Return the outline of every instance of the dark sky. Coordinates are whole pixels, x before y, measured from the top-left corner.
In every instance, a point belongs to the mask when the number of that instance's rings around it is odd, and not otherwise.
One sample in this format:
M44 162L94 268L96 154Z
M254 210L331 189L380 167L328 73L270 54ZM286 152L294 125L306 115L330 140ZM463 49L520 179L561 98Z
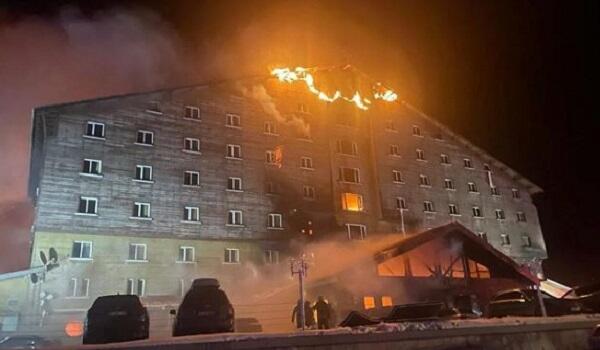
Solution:
M26 77L35 80L37 98L24 100L34 105L146 88L265 72L268 66L301 64L307 66L348 63L395 88L401 96L512 167L546 191L536 200L550 257L545 266L550 276L569 283L581 283L595 276L600 278L600 229L596 206L600 192L595 168L599 142L598 78L600 2L490 1L189 1L43 1L34 1L4 1L0 8L0 79L3 72L26 71ZM27 137L29 115L14 114L0 116L17 122L10 133ZM19 54L31 48L27 45L46 48L29 61ZM83 57L75 70L56 63L66 58ZM50 39L35 34L47 25L59 33ZM106 78L116 66L128 80ZM49 43L60 43L64 55L53 55ZM19 49L3 58L9 48L7 43L18 43ZM147 36L130 34L129 29L142 27ZM85 46L75 39L82 38L81 22L90 25L84 29ZM31 85L23 84L18 91L27 96ZM141 69L137 66L144 58L154 61ZM102 64L84 64L100 55ZM54 76L53 87L40 78ZM15 160L16 168L22 170L26 161ZM133 48L141 55L122 56ZM23 197L24 188L17 191L16 199ZM22 82L21 73L9 76ZM69 81L59 81L61 76L69 76Z

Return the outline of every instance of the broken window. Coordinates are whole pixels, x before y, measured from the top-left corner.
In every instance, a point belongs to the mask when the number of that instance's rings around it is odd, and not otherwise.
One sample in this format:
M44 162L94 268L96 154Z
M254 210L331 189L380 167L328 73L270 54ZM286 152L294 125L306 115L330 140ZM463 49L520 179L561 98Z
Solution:
M367 230L365 225L357 224L346 224L347 229L348 237L351 240L363 240L366 238Z
M359 173L359 169L357 168L347 168L341 167L343 168L339 168L339 180L344 182L359 183L360 181Z
M363 211L363 199L361 195L353 193L342 193L341 195L342 209L348 211Z

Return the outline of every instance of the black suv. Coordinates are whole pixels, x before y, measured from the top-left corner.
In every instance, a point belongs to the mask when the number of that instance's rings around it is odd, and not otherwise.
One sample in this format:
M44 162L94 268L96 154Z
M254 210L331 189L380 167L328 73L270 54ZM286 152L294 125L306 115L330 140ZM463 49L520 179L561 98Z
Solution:
M234 310L225 293L220 287L218 280L211 278L194 279L192 286L185 296L177 311L173 329L173 336L179 336L208 333L230 332L234 332ZM170 312L175 315L175 309Z
M83 344L96 344L147 339L149 335L149 319L147 309L142 305L138 296L134 295L111 295L97 298L87 313L84 326Z

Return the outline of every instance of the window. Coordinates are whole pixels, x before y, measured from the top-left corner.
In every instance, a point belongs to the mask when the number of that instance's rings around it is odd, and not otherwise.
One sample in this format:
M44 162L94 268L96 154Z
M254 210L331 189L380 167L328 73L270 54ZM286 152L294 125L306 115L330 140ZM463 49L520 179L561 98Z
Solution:
M424 212L435 212L435 210L433 202L429 201L425 201L423 202L424 208Z
M264 132L265 134L276 135L277 133L276 127L275 123L270 121L266 121L264 124Z
M143 296L145 295L145 291L146 281L143 279L127 279L126 294L131 295Z
M444 179L444 186L446 190L455 190L454 184L452 180L450 179Z
M440 155L440 160L441 164L443 164L447 165L451 164L448 156L449 155L443 154Z
M510 239L510 237L506 234L502 234L500 235L501 239L501 245L506 246L511 244Z
M198 222L200 221L199 212L199 207L193 207L188 206L184 207L184 220L187 221L191 221Z
M397 197L396 200L396 209L401 210L406 210L407 208L406 202L404 198L400 197Z
M97 198L89 197L80 197L79 203L78 214L96 215L97 213L98 200Z
M342 209L348 211L363 211L363 199L361 195L353 193L342 193L341 196Z
M426 175L421 174L419 177L419 180L420 186L431 186L429 179Z
M504 220L505 218L505 214L503 210L501 209L496 209L495 211L496 219L500 220Z
M375 298L371 296L364 296L363 299L363 305L365 310L372 309L376 307L375 302Z
M468 188L468 192L474 193L478 193L478 190L476 184L472 182L468 182L467 184Z
M301 168L306 169L313 169L313 162L312 158L308 157L301 157Z
M513 187L512 192L512 198L515 199L520 199L521 197L519 189L514 189Z
M133 243L129 244L128 260L131 261L146 261L147 259L147 248L146 244Z
M266 183L265 181L265 190L267 194L269 194L274 195L279 193L279 187L276 183L271 181L267 181Z
M71 259L92 259L92 242L90 241L74 241L72 246Z
M524 234L521 236L522 242L522 246L525 247L532 247L532 243L531 239L528 234Z
M424 151L420 149L417 149L416 152L417 160L423 161L425 160Z
M105 124L96 122L91 122L91 121L87 123L86 133L85 135L89 137L100 138L104 138L105 136Z
M464 167L469 169L473 169L472 163L470 159L469 158L465 158L463 159Z
M392 170L392 174L393 182L396 183L404 183L401 171L397 170Z
M347 231L349 240L362 240L366 239L367 229L365 225L357 224L346 224Z
M382 307L388 307L393 306L393 300L391 296L382 296L381 299Z
M310 200L314 200L315 198L315 188L312 186L304 185L303 188L303 195L304 199Z
M191 186L198 186L200 185L199 176L199 172L195 171L184 171L184 185Z
M68 297L75 298L84 298L89 296L89 286L90 280L87 278L80 278L82 279L75 278L71 278L68 288Z
M135 202L133 208L133 213L132 217L137 218L150 218L150 203Z
M412 134L415 136L422 136L420 127L416 125L413 125L412 128Z
M179 249L178 258L177 262L193 262L195 257L195 249L194 247L186 246L180 246Z
M242 156L241 151L241 146L239 145L228 144L227 147L227 151L226 158L237 159L241 159Z
M140 129L137 133L137 137L136 142L137 144L148 145L153 145L153 132L141 130Z
M162 114L161 106L159 101L152 101L148 103L148 106L147 111L150 112L160 114Z
M101 175L102 171L102 161L98 160L90 159L84 159L82 173L86 174L97 175Z
M239 115L229 113L227 114L226 115L226 126L231 127L237 127L237 128L241 127L241 119Z
M243 220L242 211L238 210L229 210L228 215L228 219L227 224L229 225L233 225L238 226L243 224Z
M270 213L267 217L267 227L271 229L279 229L283 228L282 216L283 215L274 213Z
M337 124L353 127L357 126L357 119L354 115L350 114L341 113L336 115L336 120Z
M200 110L198 107L192 106L186 106L185 109L184 113L184 117L185 119L200 120Z
M523 212L518 212L516 213L517 219L517 221L520 222L524 222L528 221L526 219L526 214Z
M298 111L302 113L309 113L309 111L307 105L303 103L298 103Z
M224 262L227 263L231 263L236 264L240 262L239 257L239 249L235 248L226 248L224 252Z
M500 196L500 193L497 187L491 187L490 189L491 195L496 196Z
M357 154L357 143L346 140L337 140L337 153L348 155L356 156Z
M385 129L389 131L396 131L395 125L393 121L394 120L386 120L385 125Z
M479 207L473 206L472 209L473 217L480 218L482 218L483 217L481 209Z
M200 152L200 140L196 138L184 138L184 149L185 151L194 152Z
M456 216L460 215L459 212L458 207L454 204L449 204L449 213L450 215L454 215Z
M480 238L486 242L488 242L488 240L487 233L485 232L479 232L478 235Z
M135 180L144 181L152 181L152 168L151 166L141 165L137 165L136 167Z
M343 168L339 168L339 180L343 182L358 183L360 182L359 172L359 168L347 168L341 167Z
M390 155L393 156L400 156L399 152L399 148L398 145L390 145Z
M275 151L269 150L267 150L265 154L266 158L265 160L267 164L275 164L276 162L276 160Z
M279 251L275 250L265 250L264 255L264 259L266 264L278 264L279 262Z
M242 179L237 177L229 177L228 179L227 186L227 190L232 191L242 191Z

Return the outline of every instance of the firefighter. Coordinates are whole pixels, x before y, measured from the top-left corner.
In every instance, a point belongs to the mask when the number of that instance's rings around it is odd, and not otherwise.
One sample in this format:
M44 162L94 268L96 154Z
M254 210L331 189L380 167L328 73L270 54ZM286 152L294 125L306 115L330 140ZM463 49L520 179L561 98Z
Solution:
M329 329L329 322L331 315L331 309L329 303L325 300L323 296L319 296L317 301L313 307L316 312L318 329Z
M309 329L314 328L315 322L314 316L314 312L310 301L306 300L304 303L304 307L305 327ZM297 328L301 329L302 325L299 312L301 305L301 300L298 300L296 305L293 310L292 315L292 323L295 322Z

